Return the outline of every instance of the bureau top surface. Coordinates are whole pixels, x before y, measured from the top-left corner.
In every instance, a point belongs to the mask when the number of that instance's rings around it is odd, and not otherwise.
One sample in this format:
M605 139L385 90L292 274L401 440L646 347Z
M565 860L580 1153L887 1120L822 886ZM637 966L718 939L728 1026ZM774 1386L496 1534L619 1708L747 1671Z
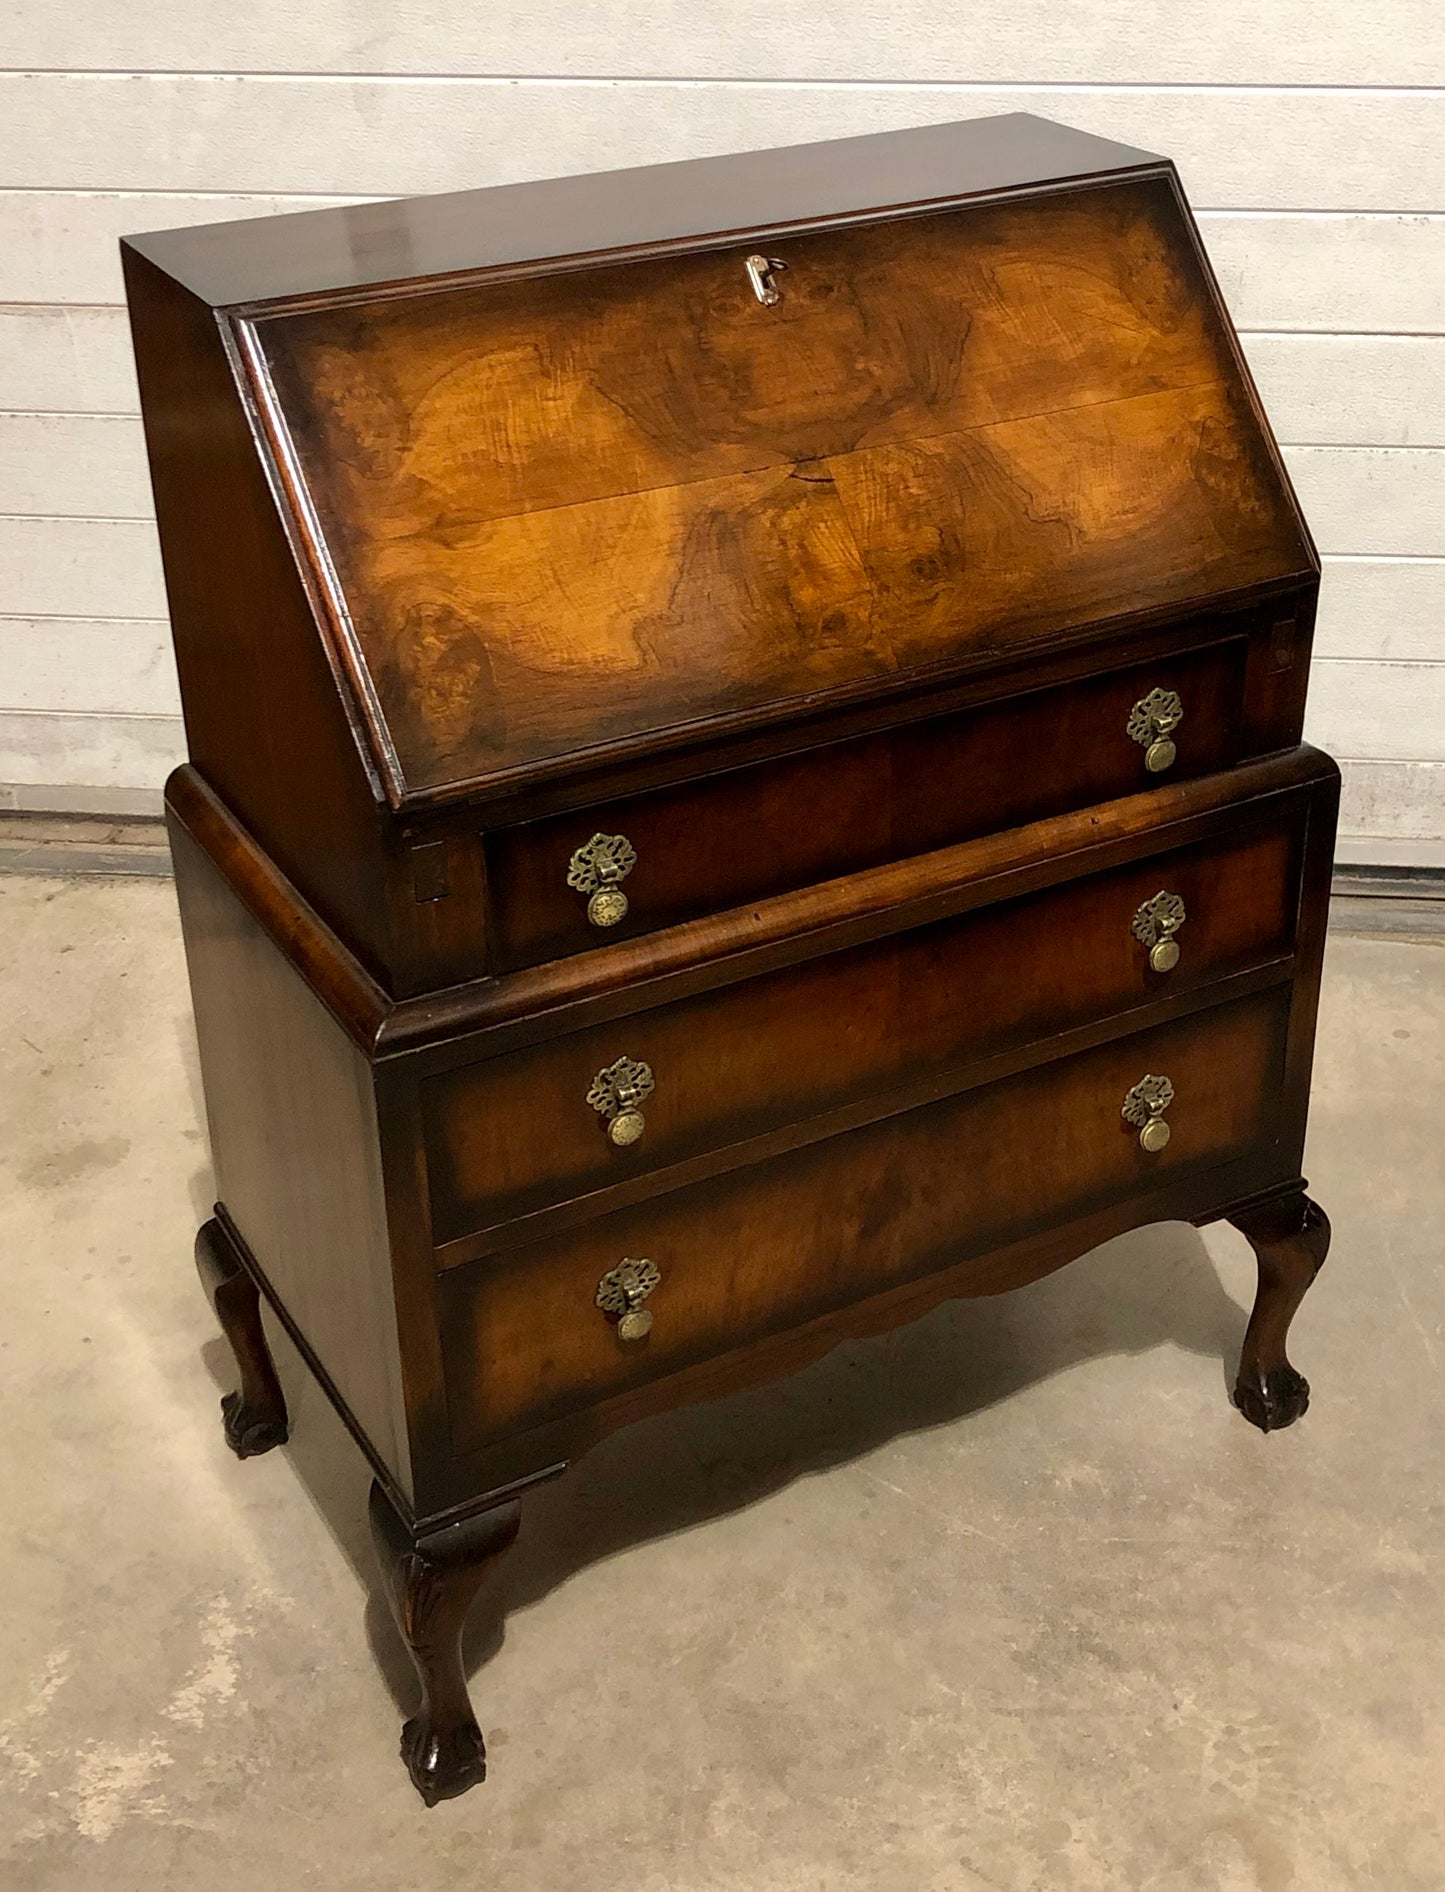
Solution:
M1153 154L1021 112L799 145L359 205L134 235L124 241L214 307L392 283L845 216L1113 172L1162 161Z
M1312 571L1313 556L1172 173L1160 159L1037 120L1015 117L638 171L135 240L139 250L206 298L232 295L237 369L320 620L393 805L446 800L863 697L1013 657L1095 626L1227 600Z

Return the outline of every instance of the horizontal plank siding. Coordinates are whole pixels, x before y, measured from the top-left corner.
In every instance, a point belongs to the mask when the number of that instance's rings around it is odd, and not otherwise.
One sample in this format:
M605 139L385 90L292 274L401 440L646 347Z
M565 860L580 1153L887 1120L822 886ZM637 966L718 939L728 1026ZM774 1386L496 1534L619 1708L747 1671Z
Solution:
M36 190L0 189L0 304L124 304L124 290L118 250L119 238L130 233L326 208L339 202L335 196L252 195L233 191L207 196L161 189L152 192L78 191L68 188Z
M1325 562L1307 733L1343 758L1343 829L1354 858L1436 858L1445 840L1445 12L1434 0L1380 0L1365 12L1302 0L1219 0L1210 9L1146 0L1069 9L1041 0L968 10L917 0L869 0L845 11L816 0L618 6L614 0L549 0L479 13L471 0L323 0L305 9L182 9L154 0L77 15L39 0L7 7L0 92L0 805L149 807L182 742L116 245L128 233L1023 110L1173 156Z
M0 752L6 756L7 783L32 787L155 789L157 793L166 776L185 756L184 732L179 717L45 714L0 710Z
M1445 763L1372 761L1362 760L1344 764L1340 825L1344 837L1378 838L1395 843L1420 842L1422 847L1375 855L1367 845L1348 848L1350 859L1392 858L1407 863L1411 858L1440 864L1439 852L1445 832Z
M78 517L144 519L151 516L152 505L141 424L137 418L99 415L0 413L0 515L33 514Z
M16 73L0 75L0 177L22 189L325 192L378 196L435 191L856 134L1008 111L1034 111L1095 133L1173 155L1194 202L1210 208L1438 211L1445 203L1445 92L1259 88L1017 86L640 82L606 79L525 84L512 80ZM56 139L63 126L84 127L84 136Z
M1325 557L1314 648L1321 657L1385 661L1445 661L1445 560L1417 558L1378 559Z
M1445 327L1445 215L1205 212L1197 215L1201 233L1235 323L1245 329L1439 334Z
M1307 738L1344 759L1445 762L1445 663L1389 663L1325 659L1312 672L1306 724Z
M164 618L167 610L156 529L150 520L0 517L0 597L10 615L31 618Z
M1279 439L1293 445L1445 446L1445 337L1355 334L1244 333L1246 354Z
M866 0L843 15L826 0L729 0L726 5L670 0L643 9L606 0L547 0L487 10L483 32L474 0L314 0L304 8L176 8L171 0L147 0L92 10L79 46L73 17L47 0L20 0L6 9L6 55L13 65L53 70L84 64L100 70L342 74L603 75L663 79L684 72L698 79L948 81L965 72L975 80L1137 81L1227 84L1246 74L1257 84L1401 86L1438 83L1442 61L1440 15L1432 0L1372 0L1366 31L1355 9L1318 6L1317 0L1217 0L1207 8L1158 0L1108 0L1091 7L1060 7L1051 0L1014 0L1007 6L950 9L929 0Z
M1285 450L1286 463L1321 549L1330 553L1445 556L1445 452L1438 450L1361 447L1292 447Z
M42 305L0 307L0 411L132 415L138 412L139 403L127 321L122 308Z
M179 715L180 703L168 623L153 620L29 619L0 617L0 710L94 714Z

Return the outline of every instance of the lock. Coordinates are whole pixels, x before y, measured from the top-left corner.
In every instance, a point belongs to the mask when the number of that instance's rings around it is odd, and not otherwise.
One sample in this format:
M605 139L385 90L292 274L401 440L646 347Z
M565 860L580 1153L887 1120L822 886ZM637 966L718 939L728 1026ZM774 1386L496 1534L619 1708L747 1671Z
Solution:
M782 300L782 293L773 279L775 273L785 271L788 266L784 260L753 254L745 258L745 268L758 303L768 307L777 305Z

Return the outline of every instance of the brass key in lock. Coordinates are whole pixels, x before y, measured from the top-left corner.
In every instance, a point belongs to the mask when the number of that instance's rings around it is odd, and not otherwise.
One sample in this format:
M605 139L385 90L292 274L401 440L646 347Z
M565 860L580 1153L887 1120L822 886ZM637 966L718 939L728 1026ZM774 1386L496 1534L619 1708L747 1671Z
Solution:
M616 1330L619 1341L630 1343L646 1338L653 1324L652 1311L641 1305L661 1282L661 1272L650 1259L625 1257L619 1265L606 1273L598 1283L596 1305L605 1313L616 1317Z
M1157 1154L1165 1148L1170 1140L1171 1132L1169 1124L1164 1121L1163 1113L1174 1100L1174 1088L1170 1079L1164 1075L1151 1073L1146 1075L1129 1090L1120 1109L1123 1118L1138 1129L1140 1146L1146 1153Z
M1148 951L1149 967L1156 973L1166 973L1173 970L1180 958L1180 949L1176 936L1186 917L1184 904L1180 895L1162 890L1136 909L1131 925L1132 933Z
M788 269L785 261L760 254L752 254L745 258L745 268L758 303L768 307L776 306L782 299L782 293L773 279L775 274Z
M645 1131L645 1119L639 1106L655 1089L654 1073L646 1063L623 1056L595 1075L585 1101L605 1120L609 1138L615 1146L626 1147L638 1141Z
M1128 737L1145 748L1145 768L1152 773L1163 772L1173 765L1178 753L1171 734L1182 720L1184 712L1181 698L1176 692L1156 688L1134 704L1126 726Z

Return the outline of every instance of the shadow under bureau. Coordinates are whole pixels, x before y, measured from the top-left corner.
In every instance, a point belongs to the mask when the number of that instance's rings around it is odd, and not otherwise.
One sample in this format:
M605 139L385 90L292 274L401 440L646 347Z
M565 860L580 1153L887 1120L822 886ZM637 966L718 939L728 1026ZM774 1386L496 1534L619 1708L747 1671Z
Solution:
M945 1300L1025 1284L1120 1231L1159 1219L1233 1220L1260 1260L1236 1401L1266 1431L1302 1414L1309 1389L1285 1357L1286 1330L1329 1242L1300 1174L1338 789L1335 765L1300 741L1319 566L1170 164L1151 155L1020 115L813 146L129 239L123 250L190 756L166 789L219 1199L196 1252L241 1372L225 1435L243 1457L284 1442L288 1420L260 1318L265 1298L373 1466L372 1524L393 1609L423 1684L402 1753L429 1803L481 1780L485 1758L460 1659L461 1623L484 1572L516 1535L524 1491L629 1420L776 1375Z

